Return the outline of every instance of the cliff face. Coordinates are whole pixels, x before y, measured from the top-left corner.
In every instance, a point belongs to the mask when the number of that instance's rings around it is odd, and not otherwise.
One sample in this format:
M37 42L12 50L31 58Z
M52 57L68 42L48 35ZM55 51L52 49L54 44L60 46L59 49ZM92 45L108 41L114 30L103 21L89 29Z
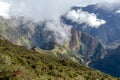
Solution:
M14 19L16 18L9 20L1 19L0 24L0 35L1 35L13 43L18 45L27 46L29 48L35 47L36 46L44 50L48 50L55 54L53 55L58 55L58 53L62 53L65 56L77 62L81 63L85 63L89 61L95 61L102 58L107 54L102 45L93 37L87 33L82 32L77 30L73 28L71 28L70 33L70 40L66 42L62 45L57 44L55 38L54 33L51 31L45 31L44 27L45 29L46 22L40 23L35 23L31 21L22 19Z
M91 63L90 66L101 71L109 74L113 76L120 77L120 71L119 73L120 70L120 66L119 68L120 64L120 46L118 46L118 48L110 50L109 51L109 55L105 57L105 58Z
M73 27L71 30L71 39L70 44L71 48L75 49L80 48L79 33L80 32L76 31Z
M115 41L120 39L120 34L117 33L120 33L120 25L119 27L120 23L119 21L120 19L120 14L115 12L118 10L119 10L120 6L117 7L112 9L106 9L106 7L102 8L104 7L97 6L100 4L98 3L99 4L89 5L85 7L81 7L77 6L79 7L76 6L71 8L71 12L73 10L77 11L81 10L83 11L91 14L91 13L96 15L98 17L96 18L102 19L106 21L106 23L102 25L98 28L95 28L89 25L82 23L72 20L70 20L73 15L72 15L69 20L69 18L66 18L66 14L62 16L62 18L63 22L67 24L72 26L78 30L86 32L90 34L96 38L104 44L106 45L107 43L107 45ZM80 15L79 13L78 17ZM81 17L80 17L81 19L83 18ZM85 26L87 27L84 27Z
M62 20L65 24L73 26L76 29L80 31L89 33L91 35L100 41L101 43L96 42L93 38L83 33L82 32L83 36L81 38L82 45L84 42L84 47L82 46L80 50L81 55L87 56L85 58L85 60L92 60L89 66L97 69L101 71L105 72L114 76L120 77L120 58L119 60L120 54L120 47L119 49L120 43L120 21L119 23L120 17L120 13L118 13L118 11L120 8L119 4L113 7L110 7L110 9L106 8L103 4L103 6L97 6L100 4L98 3L99 4L89 5L85 7L81 7L77 6L71 8L71 11L67 13L61 17ZM82 15L82 11L83 12L96 15L96 18L101 19L105 21L106 21L106 23L98 27L94 27L90 25L89 25L83 21L82 23L83 16L80 15ZM105 50L101 44L102 43L106 48L106 52ZM72 14L70 14L74 12L76 15ZM108 54L105 58L105 56L108 52ZM77 17L75 16L77 15ZM84 17L86 18L88 17ZM86 20L88 19L84 19ZM92 21L91 19L90 21ZM70 15L67 15L68 14Z
M93 37L87 33L81 32L74 29L71 29L71 34L72 34L71 38L70 45L72 49L77 50L77 52L78 54L83 56L86 62L89 61L94 61L95 59L95 61L99 59L103 59L107 54L106 50L105 50L101 44L102 43L100 43Z

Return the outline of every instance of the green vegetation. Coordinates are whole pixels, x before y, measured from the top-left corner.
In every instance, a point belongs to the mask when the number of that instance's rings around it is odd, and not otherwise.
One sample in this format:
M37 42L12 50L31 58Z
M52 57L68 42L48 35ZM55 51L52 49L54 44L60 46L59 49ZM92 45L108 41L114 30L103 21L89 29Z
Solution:
M38 53L32 50L29 50L24 47L20 46L14 45L8 41L6 40L0 40L0 80L119 80L108 75L102 73L98 71L96 71L92 69L87 68L76 63L75 63L72 61L62 57L56 57L51 55L51 53Z

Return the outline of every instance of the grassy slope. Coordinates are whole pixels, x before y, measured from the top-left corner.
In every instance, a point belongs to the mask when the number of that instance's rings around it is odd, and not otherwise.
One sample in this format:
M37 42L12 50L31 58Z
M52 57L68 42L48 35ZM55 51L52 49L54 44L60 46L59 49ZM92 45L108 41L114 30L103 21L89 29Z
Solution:
M54 57L48 53L47 54L43 53L43 54L35 52L36 51L28 50L24 47L17 46L12 44L6 40L0 40L0 80L118 80L107 75L91 69L85 67L73 62L69 60L58 57Z

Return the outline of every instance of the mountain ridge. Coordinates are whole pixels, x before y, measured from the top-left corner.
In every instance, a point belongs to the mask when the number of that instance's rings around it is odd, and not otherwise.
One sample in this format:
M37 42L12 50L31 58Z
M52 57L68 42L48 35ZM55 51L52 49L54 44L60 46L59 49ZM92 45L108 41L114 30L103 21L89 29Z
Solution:
M104 74L98 71L96 71L92 69L87 68L70 60L65 58L66 57L62 57L62 55L58 57L52 56L52 55L47 53L47 54L38 53L32 50L30 50L24 47L20 46L14 45L7 40L1 40L0 38L0 66L0 79L3 80L9 79L14 80L12 79L19 80L23 79L26 80L31 80L36 79L34 80L49 79L53 80L55 79L59 79L63 80L65 79L70 80L68 79L75 80L83 80L87 79L91 80L96 79L94 80L100 79L98 80L104 79L115 80L119 80L119 79L111 77L111 76ZM97 76L94 76L95 75Z
M24 21L24 18L17 19L17 21L14 17L12 20L3 20L4 23L1 23L1 27L0 25L1 31L1 35L5 37L7 39L13 43L18 45L27 46L28 48L32 48L32 47L36 46L44 50L47 50L55 53L53 54L56 55L57 53L61 53L75 61L80 63L84 63L84 64L88 62L89 61L95 60L95 61L99 59L104 58L107 54L104 48L101 43L100 43L93 37L87 33L78 31L76 29L72 28L71 27L70 32L69 34L71 35L70 40L65 42L64 45L58 45L55 39L55 35L53 31L45 30L45 26L47 22L46 21L42 23L35 23L31 21ZM18 22L19 25L14 26L18 20ZM9 25L12 23L14 23L14 25ZM32 27L34 28L31 28Z
M99 4L89 5L85 7L83 7L75 6L71 8L70 12L67 13L62 16L61 19L64 23L72 26L78 30L89 33L90 34L100 41L100 42L106 46L107 45L115 41L120 39L120 35L116 33L120 33L119 31L120 31L119 23L120 15L119 13L116 13L116 11L120 9L120 6L113 8L113 10L105 9L107 8L101 7L98 5L101 3L97 3ZM74 22L71 17L79 18L78 19L78 20L83 18L81 17L76 17L79 16L80 16L79 10L80 11L81 11L82 16L83 14L83 13L88 15L88 16L92 15L91 16L97 19L97 17L99 22L101 18L102 20L106 21L106 23L101 25L97 28L93 27L94 26L86 25L90 22L86 23L80 23L80 22L75 20ZM72 10L73 12L74 10L74 14L72 14ZM70 15L71 13L71 16L68 15ZM68 16L70 17L65 17ZM78 15L76 16L74 15ZM97 24L97 21L96 22Z

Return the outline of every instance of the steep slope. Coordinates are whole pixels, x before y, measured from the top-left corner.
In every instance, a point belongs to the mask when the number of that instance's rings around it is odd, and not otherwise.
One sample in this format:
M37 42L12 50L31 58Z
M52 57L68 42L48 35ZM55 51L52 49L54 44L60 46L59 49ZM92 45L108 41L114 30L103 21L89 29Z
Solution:
M33 44L31 42L31 37L34 33L34 28L36 24L33 22L29 20L26 20L22 17L18 18L20 19L16 18L9 19L5 19L1 17L0 18L0 35L4 36L4 37L10 41L15 44L22 45L26 46L30 48Z
M117 33L120 33L120 25L119 27L120 23L119 21L120 19L120 13L118 12L120 8L120 6L117 4L99 3L98 4L86 6L87 7L80 7L78 6L72 7L71 11L62 16L62 19L64 23L71 25L77 29L81 31L83 31L89 33L104 44L105 44L105 45L113 42L120 39L120 34ZM113 5L115 5L117 6L109 7ZM105 5L108 4L108 6ZM81 15L83 16L80 16Z
M119 73L120 69L120 46L117 47L119 48L109 50L109 55L102 60L97 61L90 64L90 65L96 69L97 69L104 72L112 75L113 76L120 77L120 71Z
M106 48L108 51L111 50L117 49L120 45L120 40L118 40L106 46Z
M54 22L45 21L40 23L36 23L29 20L25 20L22 16L22 18L18 18L6 19L1 18L0 25L0 35L4 36L7 39L13 43L18 45L27 46L29 48L38 47L45 50L52 50L50 51L55 53L53 54L57 56L57 53L61 53L65 56L71 59L76 62L85 64L85 63L98 60L104 58L107 54L105 50L101 44L94 38L90 35L89 34L78 31L77 30L73 28L69 29L69 35L71 35L69 40L67 41L63 44L62 45L57 43L55 38L56 36L53 31L49 30L45 30L47 22L48 23L54 24ZM60 34L57 35L58 39L61 40ZM66 35L64 38L65 38L66 41ZM64 33L62 34L64 37ZM53 27L52 28L54 31ZM55 25L51 25L53 26ZM56 25L55 27L57 27Z
M107 53L101 44L102 43L100 43L93 37L87 33L82 32L78 31L77 32L74 28L70 31L72 32L71 42L70 42L72 49L76 49L79 51L77 53L83 56L85 61L87 62L88 61L92 61L102 59L107 55Z
M62 18L61 18L63 22L69 25L71 25L78 30L89 33L90 34L100 41L105 47L107 52L108 52L108 55L103 59L91 62L92 63L88 64L89 66L102 71L112 75L115 76L120 77L120 73L119 72L120 68L119 67L120 65L119 61L120 61L119 57L120 57L119 55L120 51L119 53L120 47L119 49L120 43L120 21L119 23L120 18L120 14L119 9L120 11L120 7L119 3L115 4L113 2L113 4L103 3L97 3L99 4L90 5L85 7L81 7L77 6L71 8L71 11L62 16ZM104 24L102 24L105 20L106 23ZM101 22L102 25L100 25ZM87 18L86 16L87 14ZM89 16L89 20L88 18Z
M92 69L87 68L76 63L68 59L61 57L59 57L51 56L51 53L46 53L41 51L41 53L38 53L34 51L26 49L25 47L14 45L9 42L10 41L5 40L1 40L2 38L0 40L0 80L33 80L56 80L54 79L67 80L101 80L105 79L112 80L118 80L118 79L111 77L105 74L99 72Z

